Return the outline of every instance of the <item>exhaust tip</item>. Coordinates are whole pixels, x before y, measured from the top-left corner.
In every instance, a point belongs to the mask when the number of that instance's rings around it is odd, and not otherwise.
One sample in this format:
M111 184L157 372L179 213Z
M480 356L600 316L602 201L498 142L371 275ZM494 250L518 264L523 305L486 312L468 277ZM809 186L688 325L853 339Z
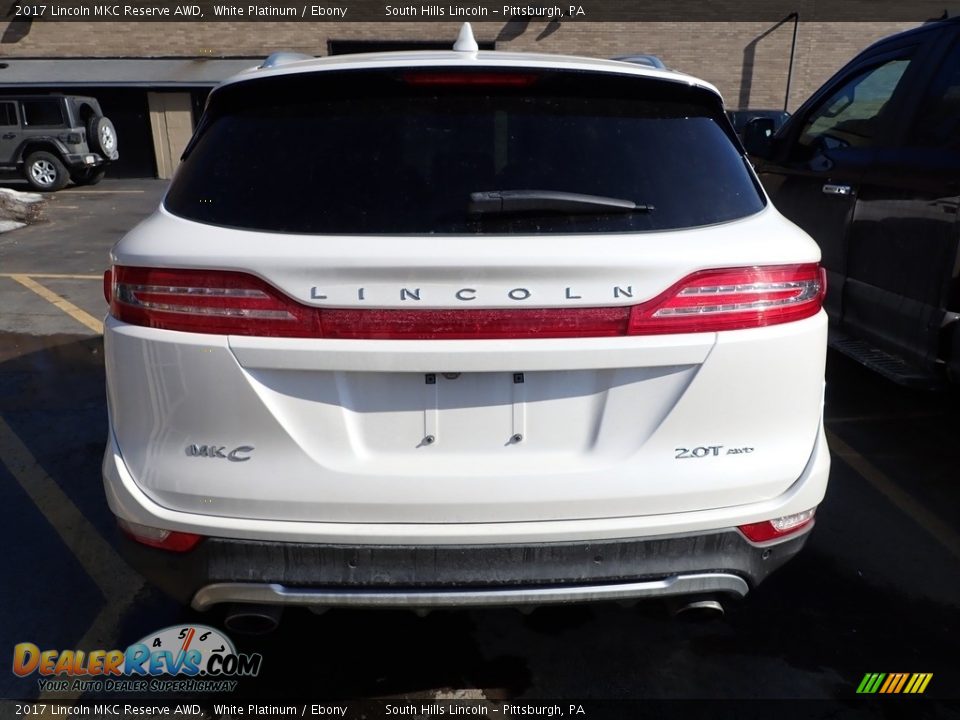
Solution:
M673 618L691 622L704 622L721 618L726 614L723 604L715 597L695 597L693 598L681 598L675 599L668 604L669 611Z
M227 608L224 624L227 629L238 634L260 635L272 632L278 627L283 610L282 607L271 605L241 605L232 605Z

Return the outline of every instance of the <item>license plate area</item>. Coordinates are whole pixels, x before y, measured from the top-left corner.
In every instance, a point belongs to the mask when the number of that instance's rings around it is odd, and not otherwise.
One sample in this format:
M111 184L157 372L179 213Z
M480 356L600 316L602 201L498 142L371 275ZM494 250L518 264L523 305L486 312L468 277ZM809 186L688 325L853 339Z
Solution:
M525 372L510 373L428 373L423 376L423 432L417 447L459 447L468 446L504 447L527 442L527 380Z
M341 375L339 399L343 408L345 425L357 456L368 460L417 458L417 472L428 472L432 462L458 457L458 461L470 460L457 471L468 473L491 467L490 463L514 462L521 458L544 454L576 455L590 451L597 439L613 371L580 370L576 371L538 371L435 373L349 373Z
M342 472L348 486L336 485L339 493L364 478L415 478L412 485L390 485L391 492L425 492L434 478L551 476L611 468L637 453L675 403L695 374L696 366L562 370L523 370L471 372L258 371L252 376L273 416L326 478Z

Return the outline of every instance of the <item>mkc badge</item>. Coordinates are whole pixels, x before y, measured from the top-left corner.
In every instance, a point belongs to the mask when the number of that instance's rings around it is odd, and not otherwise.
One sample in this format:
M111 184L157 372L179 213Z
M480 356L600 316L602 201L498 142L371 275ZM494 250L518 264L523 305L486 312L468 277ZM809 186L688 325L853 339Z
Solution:
M201 445L191 444L186 447L185 452L188 457L196 457L219 458L226 459L233 462L244 462L251 459L249 455L255 448L252 446L243 445L226 452L226 446L206 445Z

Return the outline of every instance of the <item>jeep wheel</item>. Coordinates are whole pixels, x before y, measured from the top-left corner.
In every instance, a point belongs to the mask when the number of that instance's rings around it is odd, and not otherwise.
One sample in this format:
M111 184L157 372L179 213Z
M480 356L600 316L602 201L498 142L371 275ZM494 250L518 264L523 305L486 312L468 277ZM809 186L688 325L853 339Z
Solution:
M59 158L50 152L39 151L33 153L27 157L24 168L24 172L26 179L33 188L43 191L55 191L64 188L69 180L69 175L65 166Z
M85 186L96 185L105 177L105 169L88 169L86 170L81 170L71 174L71 178L75 184Z
M118 141L115 128L111 121L106 117L94 115L89 119L87 127L87 136L91 150L99 153L109 160L116 160L118 156Z

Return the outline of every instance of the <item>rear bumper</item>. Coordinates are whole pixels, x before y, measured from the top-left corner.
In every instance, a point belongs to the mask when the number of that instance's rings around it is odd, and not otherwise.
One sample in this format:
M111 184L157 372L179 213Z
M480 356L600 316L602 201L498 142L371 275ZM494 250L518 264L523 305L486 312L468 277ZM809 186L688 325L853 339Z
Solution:
M122 549L130 564L170 596L201 611L223 602L330 607L447 607L541 604L598 600L619 600L711 593L742 596L802 549L810 531L772 543L752 544L735 527L815 508L823 499L830 462L822 427L804 473L784 495L749 505L664 515L537 522L400 524L267 521L192 515L163 508L146 497L130 476L113 442L104 459L105 490L112 511L121 518L140 524L202 534L207 538L189 553L175 554L122 538Z
M86 168L100 167L108 163L107 159L96 153L89 152L85 153L75 153L63 155L64 160L68 167L74 170L78 170Z
M488 545L406 546L328 545L209 538L188 554L173 554L123 539L123 553L149 580L177 599L201 611L222 603L257 603L319 607L443 607L542 604L716 593L741 597L802 548L810 531L773 544L753 545L735 528L703 534L577 542Z
M195 594L191 606L201 611L223 602L298 606L320 609L335 607L368 608L440 608L522 606L598 601L635 600L643 598L709 594L723 594L741 597L747 593L748 585L743 579L733 575L718 573L706 573L693 575L675 576L664 579L610 584L453 590L401 590L397 589L365 590L343 590L291 588L277 584L223 583L206 586Z

